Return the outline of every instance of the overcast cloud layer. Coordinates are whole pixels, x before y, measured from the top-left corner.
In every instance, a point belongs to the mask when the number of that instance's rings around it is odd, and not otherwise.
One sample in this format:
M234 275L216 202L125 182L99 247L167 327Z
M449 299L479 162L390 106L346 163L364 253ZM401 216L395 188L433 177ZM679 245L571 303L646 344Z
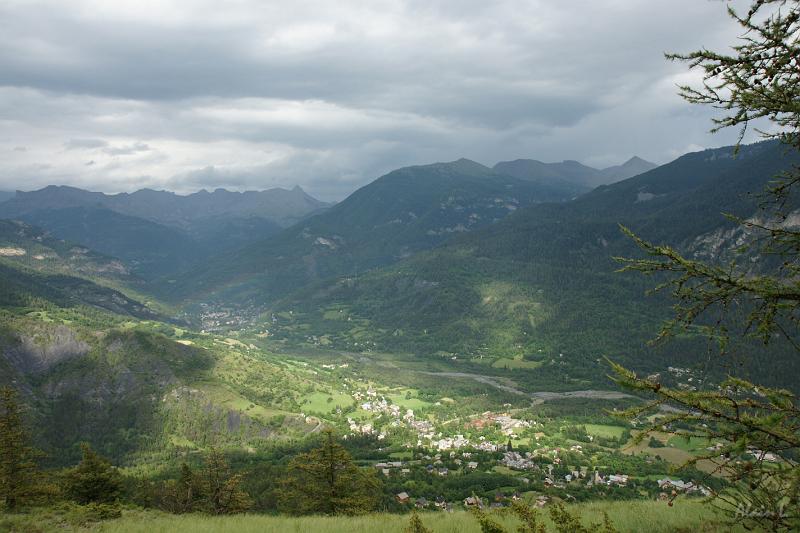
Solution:
M147 187L189 192L202 188L259 189L297 184L324 200L337 200L384 173L401 166L468 157L486 164L523 157L551 161L573 158L597 167L620 163L635 154L662 164L687 151L733 142L735 133L708 135L710 110L685 104L676 94L675 84L692 80L684 65L666 62L662 53L705 47L723 49L734 41L738 30L725 15L726 2L701 0L489 1L279 1L248 0L195 2L145 1L0 1L0 189L32 190L49 184L66 184L113 193Z

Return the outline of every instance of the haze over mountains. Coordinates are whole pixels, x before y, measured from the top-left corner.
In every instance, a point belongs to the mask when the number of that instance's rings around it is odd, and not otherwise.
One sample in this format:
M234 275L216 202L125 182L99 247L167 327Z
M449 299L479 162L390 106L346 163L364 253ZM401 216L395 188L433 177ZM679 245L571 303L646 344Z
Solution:
M285 227L314 211L331 205L314 199L299 187L289 190L278 188L262 191L232 192L221 188L211 192L204 190L187 195L179 195L171 192L142 189L132 193L107 194L87 191L73 187L52 185L39 190L30 192L18 191L12 200L2 205L1 215L6 217L15 216L46 209L59 209L73 207L99 207L163 224L188 229L199 219L224 216L257 217L268 219L280 226Z
M131 193L107 194L65 186L52 185L36 191L7 193L0 197L0 218L17 219L46 228L57 236L125 260L136 274L151 279L184 271L208 257L244 248L331 206L312 197L300 188L239 192L217 189L212 192L204 190L184 196L169 192L144 189ZM351 268L368 268L434 245L453 233L467 231L499 219L514 209L538 202L566 200L588 191L597 183L622 179L635 170L654 165L635 158L618 167L598 170L573 162L546 164L528 160L497 164L493 170L468 160L430 166L435 177L440 167L450 173L451 183L426 184L425 167L411 167L421 176L397 187L421 187L415 194L421 203L409 197L401 210L400 204L386 205L394 198L403 198L390 190L377 191L377 185L352 200L337 212L354 211L348 220L341 223L365 230L371 225L398 225L387 232L395 235L382 244L383 249L363 253L353 249L355 243L348 239L347 252L349 259L329 272L330 257L308 267L309 280ZM452 190L476 200L480 196L492 212L472 212L473 216L432 219L424 215L430 207L425 202L446 202L453 177L470 177L474 182L462 182ZM317 221L309 231L316 231L323 242L329 242L328 252L342 244L321 235L326 234L349 239L348 230L336 224L337 216ZM389 218L369 221L365 210L393 214ZM402 220L410 214L424 218L408 229ZM365 234L355 239L372 239L373 235ZM515 187L519 194L503 195ZM430 187L438 187L435 198ZM258 253L248 248L243 254ZM485 178L493 183L480 183Z
M611 258L641 254L633 242L620 231L620 223L653 242L669 244L692 256L708 258L707 247L712 247L720 259L747 240L723 212L745 218L757 211L757 199L748 193L761 190L774 175L798 162L797 157L786 157L780 143L761 143L743 147L735 158L730 147L693 153L627 180L599 188L572 201L532 206L475 232L458 236L444 245L353 279L352 275L312 285L271 306L276 311L293 310L293 321L313 325L303 332L327 337L332 342L351 340L358 329L361 342L368 340L417 353L454 352L461 354L501 354L538 360L537 353L565 352L570 358L540 368L540 376L559 377L574 386L590 383L602 366L597 360L608 355L637 368L656 368L667 360L674 364L694 364L706 340L684 338L659 352L645 346L670 313L668 301L643 296L654 280L614 272L621 266ZM750 358L751 370L779 380L784 369L800 369L791 356L779 366L763 366L758 358ZM324 320L325 312L342 308L351 321Z
M328 348L371 357L374 352L393 354L417 368L477 373L513 380L519 387L546 391L608 389L604 356L646 373L670 365L706 371L702 361L708 339L691 331L666 347L647 346L661 322L670 314L668 299L643 296L654 280L614 272L620 267L611 257L636 255L639 251L618 229L621 222L649 240L674 245L689 255L722 257L747 239L721 212L747 217L756 211L756 199L748 195L797 160L775 142L743 146L735 158L732 147L690 153L658 168L579 194L593 183L652 165L634 159L612 171L595 171L572 161L548 165L529 160L500 163L492 169L466 159L399 169L379 178L332 207L314 200L300 190L244 194L221 191L184 196L146 190L127 195L104 195L59 186L21 195L0 205L0 213L24 222L0 221L0 303L11 319L0 325L0 381L16 380L36 403L48 449L67 459L87 435L116 458L132 457L147 447L147 438L188 428L178 442L215 436L240 440L270 433L265 418L229 407L259 402L280 409L279 432L310 432L300 400L312 384L286 367L243 356L209 355L218 346L253 349L238 340L242 334L277 347ZM740 371L786 387L799 370L797 361L777 344L748 358ZM280 395L263 384L279 382ZM132 430L144 440L125 437Z
M744 146L736 158L731 147L688 154L660 167L635 157L618 166L597 170L574 161L547 164L534 160L503 161L490 168L467 159L399 169L379 178L333 206L316 201L298 188L257 193L201 192L186 196L145 190L130 194L109 195L56 186L18 196L0 205L0 215L40 225L54 234L120 259L130 273L147 279L146 291L183 309L183 319L205 323L204 314L223 307L236 316L228 323L254 327L276 314L285 317L272 324L271 335L296 344L323 337L326 343L347 350L364 343L415 353L455 352L537 360L538 351L564 350L572 355L570 370L544 365L539 377L562 379L565 386L592 383L598 357L612 352L635 367L656 365L674 351L656 356L644 345L669 309L664 305L643 299L647 280L613 274L618 266L610 257L638 253L632 243L619 232L622 223L648 238L670 243L689 252L712 240L721 255L737 241L721 212L750 217L757 205L745 193L761 189L768 179L789 164L775 142ZM622 334L617 324L623 316L628 329Z
M255 242L231 256L221 257L181 276L169 289L180 297L226 287L235 290L243 300L274 298L309 282L340 275L350 275L399 260L421 250L429 249L453 237L494 223L519 209L544 202L559 202L571 199L575 189L560 182L553 184L520 179L500 174L487 167L466 159L453 162L402 168L386 175L363 187L332 208L271 237ZM229 282L236 278L239 288Z
M272 333L295 343L322 336L341 348L351 348L356 338L390 348L419 352L451 351L533 357L538 349L566 349L585 361L612 348L635 365L647 351L643 343L668 310L641 298L647 284L643 279L617 276L611 256L636 254L635 246L618 230L621 223L650 238L690 251L711 239L720 255L736 241L722 212L749 217L757 206L745 193L760 189L770 177L790 164L775 142L744 146L735 158L730 147L688 154L658 168L636 157L619 166L597 171L574 161L547 164L532 160L504 161L490 168L466 159L399 169L379 178L333 206L315 200L300 189L242 193L219 190L183 196L148 190L114 196L55 186L17 196L0 205L0 216L19 219L46 229L53 235L119 259L126 273L148 281L125 282L184 309L184 319L199 320L199 306L238 309L236 323L256 324L270 314L292 311L292 322ZM620 335L615 319L625 316L628 326L643 333ZM644 173L584 192L594 183L609 182L645 168ZM348 317L350 323L326 319L332 310Z
M746 193L760 190L772 176L791 165L779 144L767 142L744 146L734 158L732 146L688 154L668 164L574 197L576 187L603 176L573 161L547 165L532 161L503 162L490 169L467 159L400 169L380 178L333 207L280 232L255 241L234 252L221 254L152 287L159 296L186 307L189 317L200 311L196 305L237 309L234 324L270 324L270 334L296 344L318 339L343 350L366 344L415 353L487 354L537 361L537 352L567 351L571 358L557 366L544 365L538 375L545 380L562 379L565 386L589 386L596 378L598 359L611 353L634 367L655 368L668 358L690 364L704 339L683 340L661 353L645 346L670 309L664 300L643 298L650 280L614 273L620 267L611 257L636 255L639 251L618 227L622 223L648 239L671 244L689 253L701 254L710 242L722 257L742 242L722 212L748 218L758 209L755 199ZM612 170L617 174L652 165L635 158ZM282 317L274 324L267 318L276 314Z
M585 192L598 186L612 183L626 179L645 172L659 166L635 156L622 164L599 170L582 164L576 161L568 160L558 163L544 163L540 161L529 159L521 159L498 163L493 167L495 171L522 179L540 182L553 183L565 183L575 186L577 192Z
M142 190L111 195L63 186L50 186L37 191L16 193L14 197L0 204L0 217L23 220L47 229L60 238L78 242L97 250L129 261L133 270L146 277L155 277L187 268L208 255L242 246L253 240L276 232L315 212L327 208L330 204L316 200L297 187L291 190L275 189L240 193L219 189L212 192L202 191L184 196L164 191Z

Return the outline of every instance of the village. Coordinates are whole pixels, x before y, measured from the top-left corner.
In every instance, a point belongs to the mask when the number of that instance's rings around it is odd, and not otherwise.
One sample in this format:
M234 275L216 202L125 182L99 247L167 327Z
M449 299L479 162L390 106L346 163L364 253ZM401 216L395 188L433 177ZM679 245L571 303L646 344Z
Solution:
M582 442L554 433L548 424L516 414L520 410L486 411L457 421L439 419L435 405L420 412L395 403L382 391L369 384L351 381L348 386L357 411L342 415L346 428L345 439L373 439L377 446L386 453L386 460L371 461L370 466L393 490L395 506L422 509L449 511L459 507L502 508L521 498L541 508L554 498L561 500L581 500L600 497L669 499L678 494L701 496L710 494L709 488L694 480L685 480L668 475L669 465L655 458L630 456L600 444L590 434Z

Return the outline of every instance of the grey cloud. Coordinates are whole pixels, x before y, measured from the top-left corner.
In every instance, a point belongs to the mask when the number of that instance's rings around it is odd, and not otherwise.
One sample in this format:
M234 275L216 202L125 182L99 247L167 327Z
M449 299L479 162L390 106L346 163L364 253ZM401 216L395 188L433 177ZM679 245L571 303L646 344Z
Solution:
M732 136L708 137L710 112L688 106L675 96L675 84L685 67L664 62L663 51L725 46L736 36L736 28L726 21L723 2L551 2L544 0L416 0L361 3L301 0L291 3L244 0L221 10L215 2L176 3L148 9L118 3L47 2L0 3L0 145L10 157L0 163L0 189L62 182L109 191L134 189L143 184L185 191L203 187L251 188L300 185L326 199L339 199L357 187L398 166L467 157L489 164L502 159L530 157L551 161L569 158L599 164L618 164L634 154L662 163L690 145L708 146L726 143ZM12 151L23 144L29 151Z
M105 141L100 139L70 139L64 143L64 148L68 150L89 149L93 149L105 147L109 144Z
M151 147L144 143L138 142L129 145L117 146L109 146L103 149L104 152L110 155L130 155L138 153L151 151Z

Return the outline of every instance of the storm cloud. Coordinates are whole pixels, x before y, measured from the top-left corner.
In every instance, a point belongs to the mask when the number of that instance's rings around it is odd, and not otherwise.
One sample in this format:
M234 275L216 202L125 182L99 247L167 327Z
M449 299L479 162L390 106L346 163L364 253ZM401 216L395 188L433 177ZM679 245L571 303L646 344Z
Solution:
M667 62L662 53L702 47L723 49L734 41L738 29L725 17L726 2L687 0L600 0L593 2L504 1L404 1L278 2L54 1L22 2L0 1L0 154L0 189L32 189L56 182L109 192L130 191L144 186L186 192L219 186L238 190L300 185L322 199L336 200L391 169L401 166L467 157L489 165L504 159L528 157L549 161L576 159L595 166L615 165L635 154L661 164L688 150L730 143L737 132L709 135L711 110L686 105L676 94L675 84L693 80L684 65Z

